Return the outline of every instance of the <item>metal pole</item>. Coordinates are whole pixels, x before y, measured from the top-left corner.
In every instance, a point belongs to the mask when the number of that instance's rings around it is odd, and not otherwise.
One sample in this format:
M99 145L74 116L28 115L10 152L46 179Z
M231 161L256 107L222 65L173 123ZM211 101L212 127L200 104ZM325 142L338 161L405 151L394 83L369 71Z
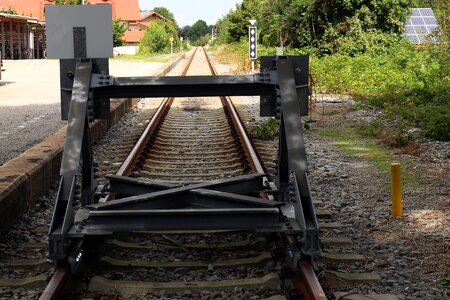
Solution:
M29 42L30 54L31 52L30 58L33 59L35 58L34 47L34 32L33 28L30 28L29 33Z
M0 22L1 26L1 31L2 41L1 39L2 44L1 59L5 59L5 34L4 23L6 22L2 21Z
M251 60L252 71L254 74L255 70L255 67L254 60Z
M40 30L37 30L36 33L36 47L37 51L36 54L36 58L39 59L41 58L40 53L40 45L39 41L40 35Z
M14 59L13 46L13 26L12 22L8 23L11 25L9 26L10 32L10 57L11 55L10 59Z
M21 45L21 29L22 25L18 23L16 23L17 35L18 54L18 59L21 60L22 58L21 51L22 53L21 48L22 48Z

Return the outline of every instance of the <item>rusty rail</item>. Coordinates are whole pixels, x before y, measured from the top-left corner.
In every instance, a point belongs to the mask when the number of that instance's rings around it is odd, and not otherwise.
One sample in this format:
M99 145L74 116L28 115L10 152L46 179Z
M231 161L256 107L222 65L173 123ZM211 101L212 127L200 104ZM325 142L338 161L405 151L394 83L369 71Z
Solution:
M327 300L326 296L321 286L310 262L306 260L300 261L298 266L291 266L295 272L294 283L297 288L302 292L306 300ZM255 151L252 144L232 102L230 97L221 97L222 101L230 113L234 125L238 133L240 140L245 152L250 166L253 173L264 173L263 168ZM213 75L217 75L217 71L215 69L208 56L206 55L210 69ZM266 193L260 193L260 196L264 199L272 199L274 198ZM288 237L289 242L293 242L296 240L292 237ZM263 179L268 182L267 178ZM286 261L290 264L290 261Z

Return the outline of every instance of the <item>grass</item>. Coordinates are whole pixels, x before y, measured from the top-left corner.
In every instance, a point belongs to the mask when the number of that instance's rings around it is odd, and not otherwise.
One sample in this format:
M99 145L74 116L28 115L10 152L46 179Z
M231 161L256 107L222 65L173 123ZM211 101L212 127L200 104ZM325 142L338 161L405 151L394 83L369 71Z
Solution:
M419 128L423 131L419 138L423 137L446 141L450 141L450 84L450 53L448 43L431 44L420 50L408 42L402 41L394 45L383 53L377 54L371 53L361 53L353 56L337 54L319 57L312 52L310 56L310 72L315 82L317 91L322 93L345 94L350 95L362 105L380 107L386 117L398 119L403 125L404 130L412 128ZM237 65L236 74L245 73L245 62L247 55L247 45L244 40L239 43L224 45L214 46L219 62ZM274 49L260 45L258 51L259 55L274 55ZM400 144L408 142L408 137L404 133L399 131L394 138ZM286 49L286 55L302 54L302 49ZM362 128L369 134L376 134L377 128Z
M158 55L154 56L150 56L147 54L141 54L139 53L135 55L127 55L127 54L114 57L114 60L123 61L130 61L147 62L166 63L172 59L176 54Z
M390 152L381 146L373 139L362 137L357 128L340 128L338 129L319 129L319 135L333 140L332 144L348 155L366 160L379 171L378 174L386 178L390 172L390 166L392 162L397 161L401 163L402 167L402 183L407 186L417 185L418 181L416 177L416 174L411 171L411 162L404 158L394 158Z
M260 139L267 140L272 140L278 137L279 133L279 126L278 121L274 118L269 118L263 121L256 121L253 117L251 120L251 124L252 132L254 136Z

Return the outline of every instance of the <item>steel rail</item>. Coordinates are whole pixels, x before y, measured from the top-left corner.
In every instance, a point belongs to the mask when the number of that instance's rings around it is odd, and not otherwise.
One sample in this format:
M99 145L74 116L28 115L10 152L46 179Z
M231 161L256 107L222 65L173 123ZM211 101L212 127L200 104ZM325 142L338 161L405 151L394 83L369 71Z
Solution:
M261 163L251 142L239 116L232 102L230 97L226 96L220 97L222 102L229 113L235 128L237 130L238 136L243 147L252 173L265 173ZM218 74L209 57L204 49L205 55L210 69L212 74L216 76ZM268 200L273 200L273 196L267 193L263 192L260 194L261 198ZM263 177L263 182L269 184L267 177Z
M135 165L139 158L139 155L145 147L153 133L157 127L163 120L173 102L174 98L169 96L168 98L164 98L162 102L146 127L142 133L140 137L118 170L115 175L120 176L129 176L132 172ZM193 59L198 49L199 48L195 48L194 53L190 57L188 62L186 66L180 76L185 76L192 63ZM99 199L99 202L103 203L112 200L112 197L109 193L108 195Z
M155 113L151 120L144 130L135 146L133 148L119 169L116 173L116 175L121 176L128 176L130 175L135 164L138 159L139 155L142 151L158 124L162 121L163 117L170 107L173 102L174 98L170 97L168 98L164 98L158 109ZM185 76L192 63L193 59L197 52L198 48L196 48L190 58L186 66L181 75L181 76Z
M292 269L296 270L295 274L296 274L294 282L296 286L306 295L305 300L311 299L324 300L327 298L313 270L311 263L305 260L302 260L297 267ZM239 137L243 146L250 165L253 172L264 173L262 166L250 140L232 102L230 97L221 97L230 113L232 117L234 125L238 130ZM211 71L214 75L218 74L207 55L207 58ZM265 199L269 199L269 195L266 193L261 193L261 197ZM295 241L294 237L288 237L289 242L292 243Z
M260 161L255 151L251 142L234 106L231 101L230 97L224 96L220 97L225 106L229 112L231 116L234 125L237 130L241 144L243 145L252 173L264 173L264 170ZM213 76L219 75L218 74L205 50L204 51L205 55L208 62L209 67Z
M61 299L65 288L68 284L71 278L71 272L69 266L59 266L55 271L51 279L44 290L39 299L40 300L54 300Z
M313 270L312 264L306 260L301 260L296 267L292 265L290 260L286 259L287 262L295 271L294 283L297 288L303 292L306 300L327 300L326 296ZM262 166L250 140L232 102L230 97L220 97L225 104L231 115L234 124L238 132L239 137L251 167L252 172L257 173L265 173ZM217 75L217 73L205 50L204 52L207 58L210 69L213 75ZM260 193L260 196L264 199L272 199L272 197L266 193ZM294 237L288 235L287 239L291 245L296 241Z

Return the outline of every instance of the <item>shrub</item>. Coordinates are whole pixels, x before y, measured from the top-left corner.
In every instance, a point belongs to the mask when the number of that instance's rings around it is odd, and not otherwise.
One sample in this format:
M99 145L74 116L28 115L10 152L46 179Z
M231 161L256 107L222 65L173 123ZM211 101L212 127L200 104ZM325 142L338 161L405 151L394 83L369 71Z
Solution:
M180 43L176 29L172 25L160 20L150 23L150 24L146 30L143 38L140 43L139 52L143 54L148 54L169 53L171 48L170 37L174 37L174 49L178 49Z
M254 119L251 120L252 126L251 125L252 131L252 133L258 138L267 140L270 139L274 139L278 137L279 133L279 126L278 121L274 118L268 118L267 120L261 121L257 121Z

